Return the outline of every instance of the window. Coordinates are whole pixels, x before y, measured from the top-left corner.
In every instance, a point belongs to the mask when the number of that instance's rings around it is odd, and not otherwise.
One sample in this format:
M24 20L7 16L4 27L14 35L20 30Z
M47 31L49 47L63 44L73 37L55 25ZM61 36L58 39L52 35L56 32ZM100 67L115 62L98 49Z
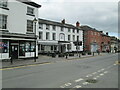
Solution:
M50 27L47 23L46 25L46 29L49 30L50 28Z
M26 42L25 49L26 52L34 52L35 50L35 42Z
M79 36L77 36L77 41L79 41Z
M73 41L75 41L75 35L73 35Z
M56 33L53 33L52 37L54 41L55 39L56 41Z
M19 55L21 56L25 56L25 42L24 41L20 41L19 44Z
M29 20L27 20L27 32L33 32L33 21Z
M65 28L61 27L61 31L64 31L64 29Z
M0 29L7 29L7 16L5 15L0 15Z
M39 23L39 29L43 29L43 24Z
M67 44L67 46L68 52L71 48L71 44Z
M7 0L1 0L0 3L0 7L5 7L6 9L7 5Z
M70 41L70 35L68 35L68 41Z
M44 51L45 47L44 45L41 45L41 51Z
M56 30L56 26L54 25L52 26L53 30Z
M96 35L96 32L94 32L94 35Z
M39 39L43 39L43 32L39 32Z
M70 32L70 28L68 28L68 32Z
M0 41L0 53L8 53L8 41L7 40L4 40Z
M73 33L75 33L75 29L73 29Z
M26 52L30 52L30 42L26 42L25 50Z
M46 32L46 40L49 40L49 32Z
M27 14L32 15L34 15L34 8L28 7L27 8Z

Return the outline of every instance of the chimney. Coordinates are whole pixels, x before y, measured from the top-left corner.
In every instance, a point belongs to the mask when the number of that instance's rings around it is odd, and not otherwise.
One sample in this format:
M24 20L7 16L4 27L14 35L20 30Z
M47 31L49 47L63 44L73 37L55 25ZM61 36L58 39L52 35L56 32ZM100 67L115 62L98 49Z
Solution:
M108 35L108 32L106 32L106 35Z
M76 25L77 28L78 26L79 28L80 24L77 20Z
M63 24L65 24L65 19L64 19L60 22Z
M99 31L102 33L103 33L103 31Z

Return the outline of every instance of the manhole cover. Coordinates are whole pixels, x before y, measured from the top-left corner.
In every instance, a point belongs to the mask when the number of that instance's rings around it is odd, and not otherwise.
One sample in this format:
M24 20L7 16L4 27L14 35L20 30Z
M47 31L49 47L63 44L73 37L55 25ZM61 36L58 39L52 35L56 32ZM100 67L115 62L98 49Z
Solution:
M97 80L93 79L89 79L87 80L86 81L86 82L91 83L97 83Z

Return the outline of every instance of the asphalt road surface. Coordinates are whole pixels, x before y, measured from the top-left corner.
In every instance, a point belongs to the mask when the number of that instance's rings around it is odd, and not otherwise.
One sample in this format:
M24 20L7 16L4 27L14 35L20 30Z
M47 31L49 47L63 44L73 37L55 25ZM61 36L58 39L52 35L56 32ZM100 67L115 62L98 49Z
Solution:
M71 60L65 61L61 61L53 63L48 63L41 65L31 65L23 67L18 67L11 69L6 69L2 70L2 84L3 88L118 88L118 65L114 62L118 60L118 54L108 54L101 56L97 56L88 58Z

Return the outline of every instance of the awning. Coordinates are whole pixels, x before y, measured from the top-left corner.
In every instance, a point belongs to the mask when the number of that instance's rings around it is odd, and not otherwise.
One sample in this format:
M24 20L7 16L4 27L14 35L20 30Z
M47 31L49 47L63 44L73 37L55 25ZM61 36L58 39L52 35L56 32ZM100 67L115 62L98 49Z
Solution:
M59 45L70 44L70 42L68 41L58 41Z

